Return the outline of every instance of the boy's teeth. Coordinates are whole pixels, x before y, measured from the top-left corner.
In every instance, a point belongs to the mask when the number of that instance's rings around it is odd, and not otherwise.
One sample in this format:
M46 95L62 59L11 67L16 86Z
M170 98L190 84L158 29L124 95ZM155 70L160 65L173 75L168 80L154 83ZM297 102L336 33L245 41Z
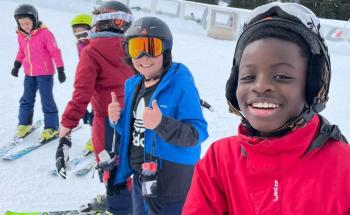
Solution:
M257 108L277 108L280 106L276 104L269 103L263 102L265 103L252 103L252 107Z

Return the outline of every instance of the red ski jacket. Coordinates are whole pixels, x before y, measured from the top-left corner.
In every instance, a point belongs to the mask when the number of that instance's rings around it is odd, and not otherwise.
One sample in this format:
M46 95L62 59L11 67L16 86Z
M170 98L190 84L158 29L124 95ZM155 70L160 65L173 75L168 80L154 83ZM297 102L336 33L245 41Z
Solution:
M83 116L90 101L96 117L108 117L108 105L111 101L111 92L114 91L121 106L124 104L124 81L133 74L131 68L123 62L125 54L121 44L124 39L121 35L117 36L102 32L99 33L96 33L97 36L89 40L89 44L85 47L81 54L75 77L73 96L67 105L63 114L61 122L64 127L71 128L76 127Z
M299 128L281 137L264 139L246 136L241 125L238 136L222 139L214 143L207 152L204 158L197 164L193 178L192 184L182 212L183 215L220 215L224 214L241 215L350 215L350 147L343 142L330 139L322 147L318 147L307 153L306 152L313 141L320 125L320 121L317 115L303 128Z

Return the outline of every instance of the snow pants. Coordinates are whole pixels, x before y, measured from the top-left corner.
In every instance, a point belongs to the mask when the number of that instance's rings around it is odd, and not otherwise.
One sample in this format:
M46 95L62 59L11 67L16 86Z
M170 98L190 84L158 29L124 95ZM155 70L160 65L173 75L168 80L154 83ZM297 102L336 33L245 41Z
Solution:
M181 215L182 208L184 204L184 202L174 202L164 203L160 212L158 213L153 212L147 205L144 198L142 194L141 179L140 174L134 174L133 178L132 195L133 215Z
M45 125L44 129L51 128L57 131L59 124L58 111L53 95L53 85L54 81L53 79L53 75L46 75L42 76L25 76L24 81L24 92L20 100L19 114L18 117L19 121L19 125L31 125L33 120L35 99L37 91L39 90L41 101L42 107L42 111L44 115L44 123Z

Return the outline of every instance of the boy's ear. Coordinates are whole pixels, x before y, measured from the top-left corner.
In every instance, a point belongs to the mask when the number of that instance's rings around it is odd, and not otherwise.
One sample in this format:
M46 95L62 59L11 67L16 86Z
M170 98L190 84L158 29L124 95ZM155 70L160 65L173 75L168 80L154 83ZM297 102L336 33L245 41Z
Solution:
M127 53L128 49L127 44L127 40L124 40L122 43L122 47L125 52L126 55L128 55L128 51Z
M328 79L325 77L321 77L323 76L326 65L325 57L322 55L318 54L314 54L311 58L309 68L307 72L306 89L305 95L306 97L307 105L312 106L316 98L318 98L322 100L323 101L328 99L327 96L326 87L327 89L329 83L325 83ZM319 112L322 111L324 107L320 107L317 106L313 108L319 109L315 111Z
M239 68L237 64L236 66L235 60L231 69L231 73L229 78L226 84L226 97L232 106L238 110L239 110L238 102L236 97L236 93L238 80L238 76Z

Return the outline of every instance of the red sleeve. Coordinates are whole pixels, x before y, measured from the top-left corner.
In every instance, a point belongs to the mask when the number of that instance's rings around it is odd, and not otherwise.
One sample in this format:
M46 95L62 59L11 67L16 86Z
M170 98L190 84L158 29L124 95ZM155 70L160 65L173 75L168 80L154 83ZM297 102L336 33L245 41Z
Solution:
M197 163L194 173L191 186L185 203L182 211L182 215L216 215L227 214L227 207L226 200L223 188L219 177L218 170L219 168L217 164L218 162L216 159L215 144L213 144L207 152L204 158Z
M93 93L95 85L98 72L98 64L93 54L90 49L83 52L80 58L79 62L75 76L74 87L72 98L68 103L62 116L61 123L64 127L70 128L74 128L78 125L79 121L83 116L86 110L88 104Z

